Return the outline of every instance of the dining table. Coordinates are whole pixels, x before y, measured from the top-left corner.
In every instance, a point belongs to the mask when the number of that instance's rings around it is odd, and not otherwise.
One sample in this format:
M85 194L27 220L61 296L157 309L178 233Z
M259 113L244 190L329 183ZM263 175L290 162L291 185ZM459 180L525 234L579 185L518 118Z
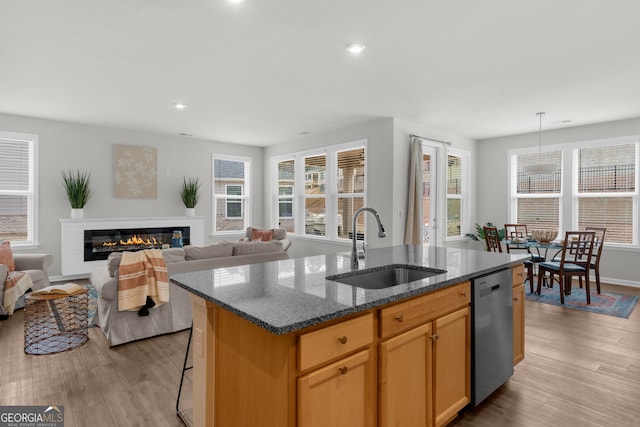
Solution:
M531 253L531 249L535 249L539 260L533 262L536 267L539 262L551 261L556 258L562 250L563 246L562 242L559 240L555 240L548 242L543 242L530 238L517 238L513 239L505 239L503 243L510 245L511 249L528 249ZM547 283L547 278L543 277L543 287L552 287L553 281ZM549 259L548 255L550 250L553 250L553 254ZM543 249L544 255L540 254ZM532 253L532 258L536 258L535 257ZM534 274L538 275L537 270Z
M526 248L531 249L535 249L538 256L543 258L548 261L554 259L562 250L562 242L559 240L555 240L548 242L541 242L537 240L529 238L523 238L521 239L506 239L503 243L510 245L512 249L522 249ZM553 250L553 254L550 259L548 255L550 250ZM541 254L541 250L544 250L544 255Z

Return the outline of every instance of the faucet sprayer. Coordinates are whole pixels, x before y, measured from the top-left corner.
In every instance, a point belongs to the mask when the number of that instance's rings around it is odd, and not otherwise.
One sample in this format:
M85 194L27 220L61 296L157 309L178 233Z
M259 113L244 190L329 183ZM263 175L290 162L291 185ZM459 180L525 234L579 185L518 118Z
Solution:
M358 268L359 264L358 258L360 257L364 258L364 241L363 244L363 251L360 255L357 250L357 240L356 225L357 219L360 214L365 211L371 212L374 216L377 222L378 226L378 237L382 238L386 237L386 233L384 227L381 222L379 215L375 209L368 207L363 207L356 211L353 217L352 232L352 248L351 265L352 269Z

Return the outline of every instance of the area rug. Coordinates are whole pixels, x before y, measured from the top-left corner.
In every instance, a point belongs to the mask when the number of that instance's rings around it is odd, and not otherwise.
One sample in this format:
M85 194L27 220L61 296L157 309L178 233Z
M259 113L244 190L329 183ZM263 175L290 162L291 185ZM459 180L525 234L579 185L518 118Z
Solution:
M591 295L591 304L587 306L585 290L581 288L577 287L572 288L571 295L565 295L565 305L561 304L559 292L557 285L552 288L543 287L541 295L530 294L527 288L526 300L581 310L612 316L624 318L628 318L638 302L639 297L635 295L626 295L613 292L603 291L598 295L592 288Z

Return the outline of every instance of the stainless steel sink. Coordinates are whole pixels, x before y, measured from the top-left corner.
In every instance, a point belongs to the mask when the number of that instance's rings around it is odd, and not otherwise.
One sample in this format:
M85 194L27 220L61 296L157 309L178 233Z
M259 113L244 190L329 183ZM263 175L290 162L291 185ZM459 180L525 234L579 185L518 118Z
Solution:
M367 289L381 289L420 280L447 272L448 271L438 269L409 265L403 265L396 264L355 271L326 277L327 280L334 281L350 285Z

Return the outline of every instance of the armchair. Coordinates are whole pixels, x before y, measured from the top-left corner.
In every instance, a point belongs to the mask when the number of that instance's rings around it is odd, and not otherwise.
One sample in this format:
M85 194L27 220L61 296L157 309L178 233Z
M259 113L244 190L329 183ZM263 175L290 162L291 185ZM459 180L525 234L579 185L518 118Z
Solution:
M15 270L27 273L30 277L33 283L32 290L38 290L43 288L49 286L49 269L53 263L53 256L49 254L13 254L13 259L15 263ZM9 273L8 265L0 264L0 315L7 315L2 308L4 300L4 292L5 282ZM21 296L15 304L15 308L21 308L25 305L23 296Z

